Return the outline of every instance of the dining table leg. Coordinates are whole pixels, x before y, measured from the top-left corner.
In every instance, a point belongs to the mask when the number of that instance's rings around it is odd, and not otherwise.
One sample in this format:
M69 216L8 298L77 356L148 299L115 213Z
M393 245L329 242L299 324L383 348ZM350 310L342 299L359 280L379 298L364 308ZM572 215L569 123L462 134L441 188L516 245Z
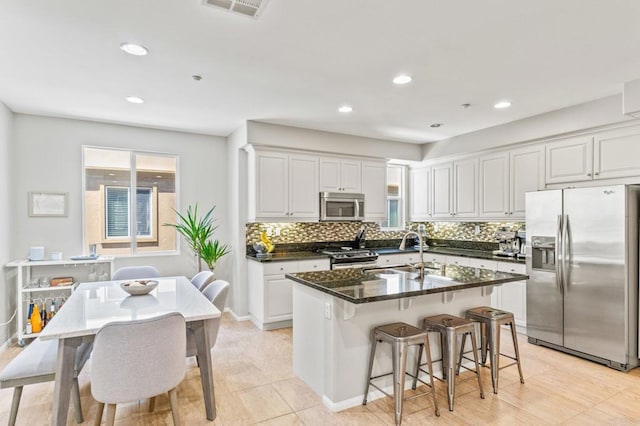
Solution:
M73 382L74 368L77 349L82 341L82 337L73 337L58 340L58 351L56 365L55 385L54 389L52 413L52 425L57 426L65 426L67 423L67 417L72 386Z
M203 391L207 419L213 421L216 417L215 397L214 390L211 348L209 336L209 328L211 325L212 320L191 321L190 326L195 335L197 354Z

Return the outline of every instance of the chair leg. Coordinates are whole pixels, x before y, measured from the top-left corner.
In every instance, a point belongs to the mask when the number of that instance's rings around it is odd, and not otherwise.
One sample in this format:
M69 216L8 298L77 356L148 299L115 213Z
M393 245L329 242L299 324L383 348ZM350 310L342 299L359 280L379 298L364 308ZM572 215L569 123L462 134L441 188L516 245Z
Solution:
M459 375L464 353L466 342L466 333L462 335L461 341L461 345L459 355L459 359L458 363L456 367L456 375Z
M94 426L100 426L104 409L105 407L105 403L101 402L98 402L98 406L96 416L94 423Z
M149 412L153 412L155 408L156 397L154 396L155 397L151 397L149 401Z
M178 406L177 387L170 390L168 391L169 395L170 403L172 414L174 426L180 426L180 421L179 417Z
M394 398L395 424L400 425L401 421L404 397L404 390L406 371L407 345L406 343L395 343L393 349L392 357L393 359L393 380Z
M84 421L83 417L79 385L78 378L74 377L72 384L71 393L72 402L74 407L74 413L76 421L79 424Z
M483 322L481 322L480 329L481 327L480 333L480 337L481 343L480 341L481 349L481 362L482 366L486 366L487 354L487 350L489 342L488 338L487 337L487 325Z
M493 322L489 328L489 338L490 342L489 345L489 349L491 361L491 371L493 390L494 394L498 393L499 368L500 358L500 336L501 330L499 324Z
M477 376L481 399L484 399L484 395L479 364L478 359L477 343L476 342L475 330L472 328L471 334L472 346L474 358L474 362Z
M457 338L453 328L448 327L446 330L446 334L445 343L443 347L443 371L446 371L447 398L450 411L453 411L455 392L455 374L457 354L456 350Z
M106 425L109 426L114 426L115 420L116 408L116 404L107 404L107 414Z
M428 336L429 335L425 336L425 340L423 345L421 345L421 350L424 345L426 354L427 364L430 382L431 391L434 405L435 415L439 418L440 414L437 403L435 391L434 377L433 376L432 361L430 351L430 345Z
M366 386L362 405L366 405L368 397L368 395L372 373L373 366L377 342L373 332L372 334L372 344L369 361L369 366Z
M524 384L524 380L522 371L521 366L519 351L517 339L517 335L515 327L513 322L510 323L515 355L519 372L520 380L521 384Z
M8 424L10 426L14 426L16 422L18 410L22 394L23 386L15 386L14 389L12 403L10 412L10 416Z

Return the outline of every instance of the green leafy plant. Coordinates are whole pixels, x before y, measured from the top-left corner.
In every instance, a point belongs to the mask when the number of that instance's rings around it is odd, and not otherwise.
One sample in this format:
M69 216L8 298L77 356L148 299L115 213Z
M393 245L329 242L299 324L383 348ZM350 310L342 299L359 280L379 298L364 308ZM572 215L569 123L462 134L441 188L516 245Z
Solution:
M209 269L213 271L215 267L218 260L225 255L229 253L229 248L227 244L222 244L217 240L207 240L202 246L200 255L202 259L207 265Z
M201 217L198 216L198 206L196 202L195 206L188 206L186 214L182 214L174 209L177 216L177 223L166 223L165 226L171 226L184 237L190 247L198 258L198 268L200 271L200 259L204 260L212 270L218 259L229 252L228 245L222 245L216 240L211 241L211 237L217 228L214 224L215 219L213 218L214 206Z

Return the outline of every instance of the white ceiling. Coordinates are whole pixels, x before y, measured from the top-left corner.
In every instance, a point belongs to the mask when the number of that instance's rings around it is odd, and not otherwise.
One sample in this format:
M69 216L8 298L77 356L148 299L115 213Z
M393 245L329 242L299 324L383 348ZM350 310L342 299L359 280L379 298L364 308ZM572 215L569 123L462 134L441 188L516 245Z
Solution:
M621 92L622 83L640 77L640 0L271 0L258 20L201 5L200 0L0 0L0 100L15 112L90 119L226 136L248 119L371 137L421 143L437 140ZM133 57L121 51L118 46L125 41L141 43L151 50L147 57ZM415 81L401 88L390 83L393 76L402 72L412 75ZM508 110L496 110L491 106L500 99L510 99L514 105ZM124 96L137 95L147 100L142 106L125 102ZM336 110L346 102L355 108L348 116ZM428 126L437 121L446 125L438 130ZM204 79L196 83L190 76L200 74ZM459 106L464 103L472 104L467 110Z

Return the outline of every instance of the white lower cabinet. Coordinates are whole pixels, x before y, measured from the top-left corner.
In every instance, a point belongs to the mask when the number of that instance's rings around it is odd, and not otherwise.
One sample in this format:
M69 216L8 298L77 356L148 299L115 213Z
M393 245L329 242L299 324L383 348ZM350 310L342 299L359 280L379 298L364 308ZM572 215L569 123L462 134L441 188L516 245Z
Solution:
M292 281L285 278L285 274L291 273L330 270L329 259L314 259L310 260L274 262L264 262L248 261L248 270L249 312L253 323L262 330L290 327L292 323Z
M470 266L470 264L471 258L466 257L454 256L446 256L446 264L451 264L459 266Z
M513 313L517 329L519 333L526 333L526 281L519 281L504 284L496 288L492 297L492 303L495 299L494 307ZM526 266L523 264L517 264L506 262L497 262L497 270L503 272L526 274Z
M390 266L405 265L420 262L420 257L418 252L413 253L402 253L386 255L380 255L377 260L377 265L383 267Z

